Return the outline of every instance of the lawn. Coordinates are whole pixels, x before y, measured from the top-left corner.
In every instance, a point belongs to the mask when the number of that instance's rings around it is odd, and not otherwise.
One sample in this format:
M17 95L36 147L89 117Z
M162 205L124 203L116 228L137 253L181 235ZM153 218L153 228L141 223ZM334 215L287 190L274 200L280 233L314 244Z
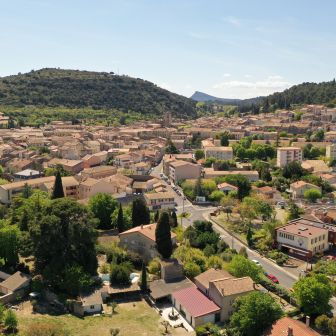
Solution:
M100 316L94 317L95 316L86 317L82 319L71 315L52 316L50 315L32 314L29 308L17 312L19 323L19 336L26 336L25 332L30 323L34 321L43 322L48 322L53 323L68 331L70 336L74 335L89 336L110 336L109 332L110 328L120 328L120 336L136 335L139 336L157 336L162 334L163 328L160 324L160 315L144 301L140 301L133 303L125 303L119 304L114 315L111 317ZM174 336L192 335L180 327L171 331Z

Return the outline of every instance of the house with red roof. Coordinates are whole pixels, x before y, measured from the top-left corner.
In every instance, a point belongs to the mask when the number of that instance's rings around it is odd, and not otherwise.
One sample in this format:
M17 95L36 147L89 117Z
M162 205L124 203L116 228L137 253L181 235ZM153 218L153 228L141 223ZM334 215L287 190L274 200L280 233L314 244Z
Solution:
M196 286L192 286L172 293L172 302L174 306L192 327L196 327L209 322L212 323L218 322L220 319L220 310L222 309L200 291Z

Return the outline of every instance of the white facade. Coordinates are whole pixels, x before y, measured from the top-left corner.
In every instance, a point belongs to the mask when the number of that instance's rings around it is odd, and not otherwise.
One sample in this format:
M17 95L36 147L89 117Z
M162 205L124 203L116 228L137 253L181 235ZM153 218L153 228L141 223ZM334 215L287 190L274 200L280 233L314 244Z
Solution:
M205 153L205 157L206 159L212 157L216 158L218 160L226 160L228 161L233 159L233 151L232 147L226 147L222 146L220 147L206 147L204 151Z
M277 151L277 166L281 168L285 166L289 163L296 161L298 162L302 162L302 152L301 148L295 147L284 147L282 148L278 148Z

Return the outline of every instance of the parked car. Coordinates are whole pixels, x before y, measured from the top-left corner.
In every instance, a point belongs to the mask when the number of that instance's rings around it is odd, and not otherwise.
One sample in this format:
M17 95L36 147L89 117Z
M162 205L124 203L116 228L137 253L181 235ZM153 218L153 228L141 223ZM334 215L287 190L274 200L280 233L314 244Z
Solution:
M279 282L279 280L274 275L270 274L267 274L266 272L266 277L272 281L274 283L278 284Z
M260 262L258 260L254 259L250 260L255 263L257 266L261 266Z

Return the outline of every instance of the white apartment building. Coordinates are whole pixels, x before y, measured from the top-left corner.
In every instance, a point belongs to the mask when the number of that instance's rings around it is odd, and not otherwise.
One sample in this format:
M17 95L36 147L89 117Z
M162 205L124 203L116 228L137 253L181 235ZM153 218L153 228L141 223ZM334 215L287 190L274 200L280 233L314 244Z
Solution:
M215 147L207 147L204 149L205 157L206 159L212 157L216 158L218 160L232 160L233 158L233 151L232 147L221 146L217 147L213 146Z
M332 144L326 147L326 157L332 160L336 159L336 144Z
M306 258L310 258L317 253L322 253L329 249L328 236L328 230L326 229L307 224L300 220L296 221L290 222L286 225L276 229L276 239L278 248L295 255Z
M287 165L287 164L295 161L302 162L302 152L301 148L295 147L281 147L277 149L277 166L281 168Z

